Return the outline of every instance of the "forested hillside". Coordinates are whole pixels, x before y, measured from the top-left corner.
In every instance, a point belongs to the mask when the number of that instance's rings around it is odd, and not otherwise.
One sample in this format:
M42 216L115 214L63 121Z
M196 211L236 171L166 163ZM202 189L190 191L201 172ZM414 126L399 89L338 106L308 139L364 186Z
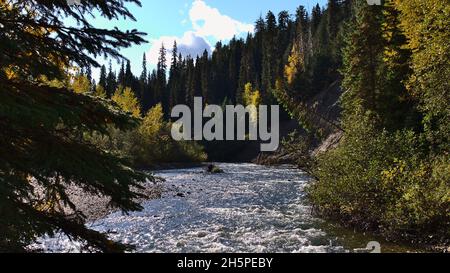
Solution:
M145 54L143 56L142 73L138 76L132 74L130 61L122 62L119 71L114 71L110 62L109 68L102 66L99 80L92 79L90 68L82 68L74 77L74 82L83 82L87 84L82 89L109 98L114 98L114 94L128 86L133 92L128 94L139 101L140 113L144 114L157 104L161 104L164 113L164 117L167 121L172 107L178 104L192 105L194 97L203 97L205 104L248 104L255 100L262 104L282 104L290 115L283 114L282 120L289 121L292 116L301 122L308 130L317 135L325 135L333 131L336 127L339 110L330 114L324 114L317 102L316 96L337 81L339 86L340 76L338 69L341 64L341 51L343 40L344 23L351 15L351 1L330 1L327 9L316 5L310 13L303 6L299 6L295 14L283 11L276 15L269 11L264 18L259 18L255 23L255 32L247 35L245 39L234 38L228 43L217 42L212 53L206 51L200 56L182 56L178 51L176 42L172 45L164 45L160 50L158 65L154 71L149 71ZM231 160L246 144L240 143L215 143L203 143L212 160ZM168 59L171 65L167 67Z
M293 88L292 95L305 100L310 98L338 78L337 68L340 64L340 46L342 42L342 23L350 14L350 1L331 1L329 9L324 9L317 5L310 14L303 6L298 7L295 16L284 11L276 15L269 11L264 18L259 18L255 24L255 33L250 34L244 39L233 38L228 44L218 42L212 54L206 51L200 56L182 56L178 51L176 42L172 45L163 45L160 51L159 61L156 70L148 71L146 57L144 53L142 74L138 76L132 74L130 62L123 62L119 71L113 71L112 66L101 68L101 74L96 86L92 86L92 90L105 90L107 97L112 97L118 86L130 87L141 104L142 113L146 113L153 106L161 102L166 116L175 104L191 104L194 96L202 96L207 104L244 103L245 86L250 83L253 89L260 92L263 103L275 103L274 89L277 80L286 78ZM86 68L79 72L89 81L93 82L90 69ZM172 66L166 65L168 58Z

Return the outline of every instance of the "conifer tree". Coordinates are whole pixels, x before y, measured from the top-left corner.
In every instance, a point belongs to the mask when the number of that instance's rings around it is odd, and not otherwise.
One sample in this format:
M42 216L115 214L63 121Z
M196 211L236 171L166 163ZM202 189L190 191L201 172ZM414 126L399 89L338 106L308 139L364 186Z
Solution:
M172 107L179 103L180 83L180 69L178 53L178 48L177 43L175 40L173 46L172 50L171 65L169 75L168 89L169 95L169 109L172 109Z
M157 73L156 69L153 69L151 73L149 73L149 74L148 80L149 86L150 107L154 106L155 104L159 103L160 100L159 99L157 96Z
M329 36L331 40L337 39L336 38L338 32L339 12L339 5L338 0L328 0L327 11L327 27Z
M411 75L411 70L409 64L412 52L405 46L407 40L401 28L399 19L400 13L395 6L392 0L385 0L383 10L383 20L382 29L384 45L383 58L383 65L380 72L384 79L382 83L382 91L379 97L379 111L382 118L381 122L386 129L391 130L395 130L403 128L417 128L419 117L415 106L417 102L411 95L406 88L405 83Z
M2 157L0 161L0 252L22 252L39 237L59 231L80 242L92 251L116 252L126 250L130 247L110 241L106 235L90 229L85 224L85 217L68 197L66 189L69 185L76 185L91 193L110 197L110 206L125 211L136 210L142 208L133 200L140 196L132 188L139 187L145 176L126 167L127 162L95 147L85 139L79 137L81 133L90 134L96 132L107 134L107 128L112 125L122 129L132 128L135 122L121 112L111 110L109 106L90 97L74 93L66 87L51 87L39 80L43 75L49 80L65 80L65 72L62 68L75 64L79 67L100 67L93 57L103 55L121 59L118 49L145 42L142 33L135 30L124 32L119 30L97 29L87 22L87 14L97 13L109 19L121 17L135 19L125 6L129 3L141 4L134 0L122 1L116 0L104 1L84 0L81 7L70 5L65 1L55 1L33 0L32 9L22 8L32 1L12 5L10 1L0 1L0 106L0 128L2 135L0 146ZM106 69L102 67L101 87L106 86ZM71 18L77 23L70 27L64 25L65 18ZM70 218L60 205L64 205L72 211ZM15 66L14 74L9 70Z
M318 28L322 19L322 13L321 8L319 4L318 4L313 8L311 16L311 31L313 35L315 35Z
M266 27L263 38L263 47L262 70L261 78L262 84L262 97L266 100L270 97L269 93L271 92L272 86L274 82L274 73L273 69L276 62L275 54L276 50L276 36L277 30L276 25L276 21L275 17L273 13L269 11L266 17L266 21L265 25Z
M205 101L205 103L209 103L210 89L209 85L210 79L210 71L209 58L209 54L207 50L205 49L202 56L201 61L201 94Z
M134 76L131 70L131 63L128 59L127 61L125 70L125 74L124 79L125 84L124 86L128 87L132 87L133 85L134 80ZM133 91L136 92L136 90Z
M379 118L377 111L377 106L378 97L382 91L382 79L379 72L382 65L384 45L381 28L382 18L382 7L376 6L369 6L364 0L355 2L356 16L353 29L349 33L346 42L346 46L344 50L344 66L343 71L344 77L343 86L346 92L343 98L343 105L345 114L350 115L360 108L371 113L374 119Z
M193 94L195 94L195 67L193 59L189 56L187 56L186 61L186 72L185 91L186 89L185 98L186 104L190 106L193 106Z
M249 34L245 43L241 62L239 74L238 89L237 93L236 102L242 104L243 102L243 95L245 91L245 84L250 83L256 82L258 77L256 74L255 68L253 48L252 49L253 44L251 44L252 38L250 34Z
M291 44L290 37L291 39L292 32L291 27L292 29L292 22L290 19L290 15L288 11L281 11L278 15L277 36L276 41L277 39L277 50L276 54L278 61L276 65L274 73L276 78L280 77L283 73L284 63L286 58L285 57L286 52Z
M113 70L112 66L112 62L110 60L109 65L109 69L106 82L106 91L108 95L108 97L111 97L114 93L115 90L117 86L116 77L115 73Z
M144 52L143 57L142 66L142 70L140 78L140 81L145 84L147 81L147 73L148 75L147 68L147 62L146 55Z
M193 85L193 93L191 94L192 98L197 97L201 97L201 60L199 56L197 55L194 65Z
M99 81L99 85L105 90L106 90L107 82L107 74L105 65L102 65L101 68Z
M178 73L179 77L178 82L179 87L178 91L177 100L177 104L187 104L186 99L186 91L185 87L186 83L186 61L183 57L181 53L179 53L178 58Z
M233 38L230 42L229 46L228 67L227 75L228 79L227 84L227 90L226 95L231 101L236 102L236 92L238 87L239 67L241 66L242 50L242 45L243 41L240 39Z
M148 103L147 93L148 91L148 78L147 63L146 54L144 53L143 55L142 70L141 74L139 78L139 95L141 107L145 113L149 106Z
M117 84L120 85L125 86L125 65L124 60L122 60L121 65L118 76L117 80Z
M164 112L167 116L169 110L168 109L168 98L166 90L167 79L166 81L167 73L167 67L166 50L164 44L162 44L159 54L157 68L157 82L155 92L155 102L158 103L162 103L164 111Z
M92 74L92 70L90 65L85 68L85 73L84 73L89 82L90 83L92 84L93 83Z

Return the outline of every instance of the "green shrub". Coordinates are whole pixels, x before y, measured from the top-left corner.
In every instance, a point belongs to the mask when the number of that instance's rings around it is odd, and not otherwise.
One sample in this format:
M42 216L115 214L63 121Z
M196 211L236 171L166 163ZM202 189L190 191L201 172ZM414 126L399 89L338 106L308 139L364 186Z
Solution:
M368 229L379 230L389 234L415 233L420 236L428 234L445 233L448 239L450 198L450 168L448 157L430 157L421 135L408 130L391 133L384 131L380 132L376 130L367 115L361 120L347 121L346 133L339 147L318 157L314 173L317 180L308 190L311 199L321 213L333 216L339 216L342 220Z

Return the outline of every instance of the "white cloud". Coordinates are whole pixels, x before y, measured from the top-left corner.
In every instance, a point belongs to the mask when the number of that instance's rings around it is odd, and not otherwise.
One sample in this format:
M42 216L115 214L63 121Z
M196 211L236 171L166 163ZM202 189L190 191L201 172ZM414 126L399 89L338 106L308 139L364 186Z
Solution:
M182 38L177 37L173 36L164 36L151 42L151 48L148 53L148 60L150 64L155 65L158 63L159 52L163 43L167 51L167 63L169 66L174 42L175 40L177 42L178 52L182 54L185 57L189 55L194 58L198 55L202 55L205 49L211 52L211 46L206 39L197 35L191 31L187 31Z
M251 24L246 24L238 21L226 15L221 14L219 10L211 7L201 0L195 0L189 12L190 19L193 25L194 30L198 36L205 37L211 36L219 40L229 40L234 36L243 33L253 32L255 27Z
M159 51L163 43L167 51L167 59L168 65L170 64L173 42L177 41L179 52L185 57L189 55L194 58L198 55L203 54L204 50L212 51L211 44L207 41L227 40L244 33L253 32L255 27L251 24L246 24L238 21L226 15L221 14L218 9L210 7L202 0L194 0L189 11L189 18L192 24L193 29L184 33L183 37L169 36L163 36L158 39L151 41L151 48L147 54L148 60L151 65L156 65L158 61ZM180 22L184 26L187 22L186 18ZM185 8L189 7L186 3Z

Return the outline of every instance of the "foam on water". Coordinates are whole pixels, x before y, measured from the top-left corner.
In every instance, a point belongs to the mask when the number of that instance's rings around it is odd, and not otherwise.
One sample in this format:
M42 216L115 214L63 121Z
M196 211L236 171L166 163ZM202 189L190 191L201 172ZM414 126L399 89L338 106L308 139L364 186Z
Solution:
M116 212L104 219L88 224L91 228L103 232L111 232L110 237L115 240L135 245L137 252L253 252L261 253L268 252L340 252L344 248L337 246L330 246L330 238L319 228L321 221L311 215L310 207L305 204L304 188L308 182L308 177L300 171L289 166L284 166L271 168L250 164L218 164L226 173L214 175L205 174L201 168L162 171L155 174L166 179L166 189L162 199L149 201L143 204L145 210L125 215ZM46 238L41 240L43 247L50 252L80 252L80 245L61 236L57 238ZM178 197L177 193L183 193L186 197Z

